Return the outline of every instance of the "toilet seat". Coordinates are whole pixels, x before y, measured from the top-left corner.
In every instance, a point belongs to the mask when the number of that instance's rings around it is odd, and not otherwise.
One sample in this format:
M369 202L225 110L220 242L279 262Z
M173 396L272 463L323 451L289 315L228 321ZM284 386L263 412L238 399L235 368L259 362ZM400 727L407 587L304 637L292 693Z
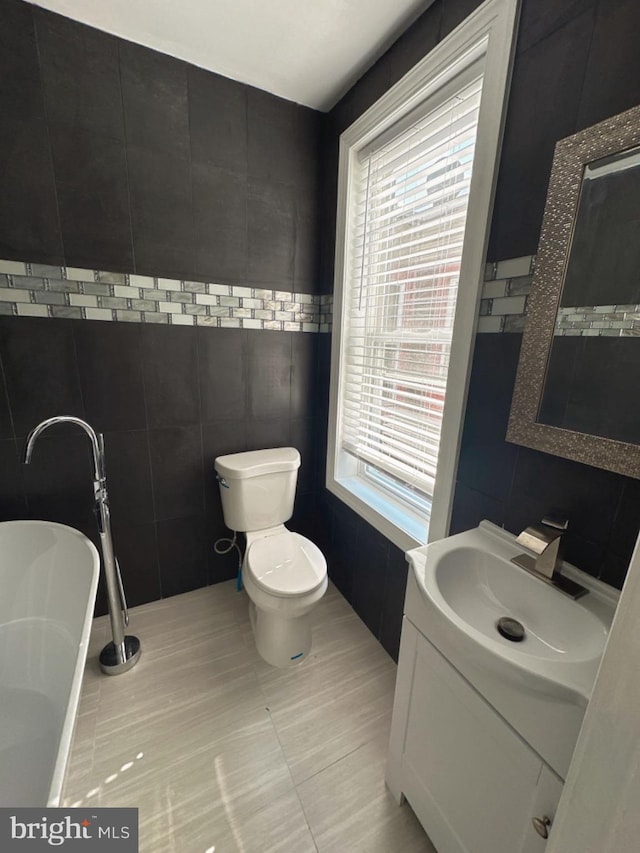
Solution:
M321 551L314 543L297 533L287 530L283 532L258 538L251 543L247 552L245 568L249 571L255 584L266 593L281 597L297 596L312 592L319 588L325 580L327 572L326 561Z

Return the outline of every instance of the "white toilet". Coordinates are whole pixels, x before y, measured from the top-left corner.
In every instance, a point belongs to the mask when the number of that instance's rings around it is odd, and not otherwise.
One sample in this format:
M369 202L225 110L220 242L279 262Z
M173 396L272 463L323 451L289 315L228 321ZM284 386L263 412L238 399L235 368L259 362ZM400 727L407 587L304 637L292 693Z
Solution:
M224 455L215 460L225 522L230 529L246 533L247 544L242 571L243 584L250 599L250 616L258 653L271 665L283 667L299 663L308 655L311 646L310 611L325 593L328 581L326 561L320 549L308 539L287 529L284 524L292 515L301 454L294 448L286 447Z

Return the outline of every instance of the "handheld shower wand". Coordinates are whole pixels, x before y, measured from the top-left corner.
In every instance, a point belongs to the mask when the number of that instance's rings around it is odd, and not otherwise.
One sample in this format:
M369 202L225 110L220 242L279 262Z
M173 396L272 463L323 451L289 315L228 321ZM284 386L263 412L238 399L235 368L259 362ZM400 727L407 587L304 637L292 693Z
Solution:
M102 649L99 658L100 667L105 674L116 675L131 669L137 662L142 651L138 637L125 635L124 629L129 623L128 613L122 580L117 559L114 554L106 480L105 465L104 439L101 433L97 434L89 424L78 418L71 416L56 416L43 421L34 428L28 435L23 458L24 464L30 464L35 443L39 436L48 428L58 423L72 423L82 428L90 439L93 458L95 511L102 552L102 559L107 590L108 606L113 640Z

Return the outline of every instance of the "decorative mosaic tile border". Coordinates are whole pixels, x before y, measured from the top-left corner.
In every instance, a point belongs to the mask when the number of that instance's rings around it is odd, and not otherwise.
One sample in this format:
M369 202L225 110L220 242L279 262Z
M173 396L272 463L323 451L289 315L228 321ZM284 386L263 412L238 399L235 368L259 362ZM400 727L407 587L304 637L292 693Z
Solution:
M182 325L198 325L317 333L331 331L332 297L261 288L200 282L32 263L0 260L0 314L6 315Z
M528 301L535 265L535 256L523 256L523 257L487 264L480 306L480 312L477 333L523 332L526 318Z
M554 336L590 336L635 337L640 336L640 305L608 305L569 307L560 307L554 332Z
M486 265L477 333L523 332L527 313L528 301L535 265L535 255L517 258ZM640 304L611 305L564 307L559 308L554 334L558 336L597 336L640 337Z

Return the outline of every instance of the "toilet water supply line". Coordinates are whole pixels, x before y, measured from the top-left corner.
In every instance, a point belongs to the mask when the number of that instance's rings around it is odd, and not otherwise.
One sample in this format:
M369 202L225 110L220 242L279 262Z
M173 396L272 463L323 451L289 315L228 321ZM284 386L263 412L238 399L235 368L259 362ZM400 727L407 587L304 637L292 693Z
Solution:
M241 549L237 541L237 531L234 530L232 539L225 537L220 538L214 544L214 550L216 554L221 555L229 553L235 548L238 553L239 559L237 579L237 591L242 591L242 567L243 557ZM216 479L220 487L228 489L229 486L225 479L220 474L216 473ZM224 547L227 543L229 547Z
M240 546L237 541L237 532L233 530L233 538L229 538L223 537L217 540L214 544L214 550L217 555L224 555L230 553L234 548L237 550L239 558L237 578L237 591L242 591L242 568L243 556Z

